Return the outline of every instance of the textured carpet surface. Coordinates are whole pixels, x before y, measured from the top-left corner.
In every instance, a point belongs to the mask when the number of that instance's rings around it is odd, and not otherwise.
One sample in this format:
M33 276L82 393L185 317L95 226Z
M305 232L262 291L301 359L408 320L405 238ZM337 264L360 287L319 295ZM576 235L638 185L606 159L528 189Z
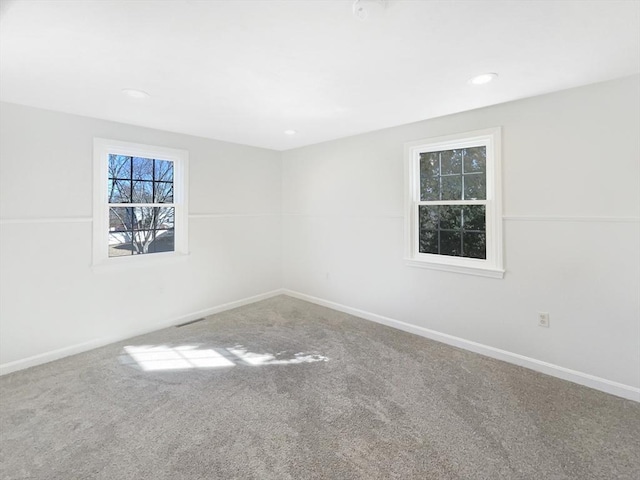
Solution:
M176 479L368 479L640 479L640 404L605 394L288 297L278 297L223 313L184 327L162 330L0 378L1 479L107 479L119 480Z

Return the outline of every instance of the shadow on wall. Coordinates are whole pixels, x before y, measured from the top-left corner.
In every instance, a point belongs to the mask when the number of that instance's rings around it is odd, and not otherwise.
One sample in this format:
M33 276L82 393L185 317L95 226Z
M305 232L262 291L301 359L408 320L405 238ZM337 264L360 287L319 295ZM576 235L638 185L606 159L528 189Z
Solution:
M141 345L139 346L125 346L124 351L118 358L122 364L146 371L201 369L222 368L240 365L256 366L271 365L286 365L329 361L328 357L315 353L305 353L301 352L293 354L286 352L279 352L274 354L250 352L241 345L227 348L205 348L195 345Z

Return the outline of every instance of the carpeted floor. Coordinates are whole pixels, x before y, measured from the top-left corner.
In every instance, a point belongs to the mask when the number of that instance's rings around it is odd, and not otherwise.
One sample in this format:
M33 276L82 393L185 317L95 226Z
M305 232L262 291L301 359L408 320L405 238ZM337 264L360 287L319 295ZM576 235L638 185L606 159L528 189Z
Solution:
M216 315L191 325L163 330L0 378L1 478L57 480L336 479L581 479L640 479L640 404L632 402L291 298L282 296Z

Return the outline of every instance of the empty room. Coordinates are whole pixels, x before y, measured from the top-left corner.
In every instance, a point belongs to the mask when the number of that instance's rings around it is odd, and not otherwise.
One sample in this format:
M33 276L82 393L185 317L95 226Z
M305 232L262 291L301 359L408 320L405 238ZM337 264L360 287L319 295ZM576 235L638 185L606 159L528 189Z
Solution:
M603 480L640 478L640 1L418 0L0 0L0 479L5 480L405 480Z

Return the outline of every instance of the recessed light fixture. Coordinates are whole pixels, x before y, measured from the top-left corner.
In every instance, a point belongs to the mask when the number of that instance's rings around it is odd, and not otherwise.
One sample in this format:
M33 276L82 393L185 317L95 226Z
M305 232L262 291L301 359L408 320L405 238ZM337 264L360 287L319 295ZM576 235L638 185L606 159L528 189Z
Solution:
M292 129L289 129L284 131L284 134L289 135L294 135L298 132L297 131Z
M481 85L489 83L499 76L495 73L484 73L486 74L481 74L474 77L467 82L473 85Z
M141 99L149 98L150 96L148 93L141 90L136 89L124 88L126 89L122 89L122 93L130 98Z

